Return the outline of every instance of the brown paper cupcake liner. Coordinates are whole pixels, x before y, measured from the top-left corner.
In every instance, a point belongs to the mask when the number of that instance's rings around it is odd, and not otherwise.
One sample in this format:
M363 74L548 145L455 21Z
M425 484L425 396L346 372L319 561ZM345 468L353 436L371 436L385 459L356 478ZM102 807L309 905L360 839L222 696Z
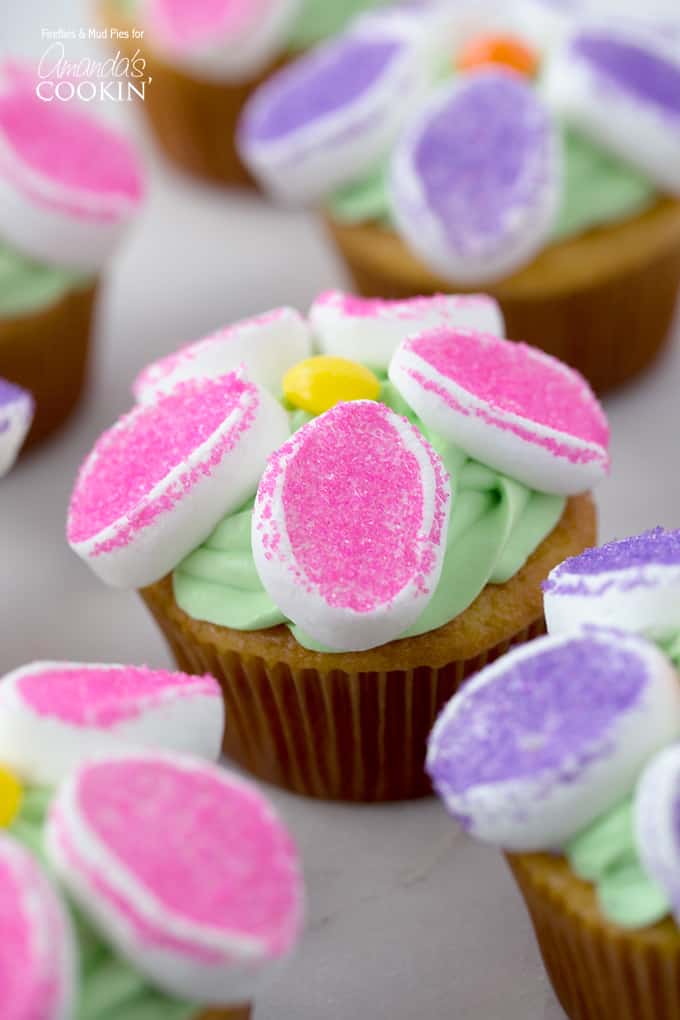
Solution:
M97 290L96 284L84 289L73 290L56 303L41 311L0 320L0 375L32 392L36 406L34 420L27 439L28 446L47 436L64 423L79 401L85 384L89 356L91 331Z
M196 1020L250 1020L252 1013L252 1007L248 1005L226 1008L217 1008L205 1010L196 1015Z
M595 510L588 495L570 499L560 522L520 571L504 585L488 585L466 612L437 630L416 638L403 639L363 653L324 654L303 649L284 626L248 633L193 620L176 605L169 577L140 592L165 636L179 667L188 673L211 673L222 685L226 709L225 753L260 779L310 797L356 801L400 800L427 795L431 789L424 767L427 738L439 711L465 680L514 645L536 637L544 631L540 584L553 566L595 542Z
M598 393L620 385L642 372L652 362L669 338L680 285L680 201L662 200L641 215L548 247L528 267L496 284L475 288L494 295L502 306L509 337L531 343L580 370ZM368 297L403 298L440 292L462 292L471 290L431 274L394 231L372 224L343 224L327 216L326 225L361 294Z
M649 928L629 931L609 923L601 914L593 887L575 876L564 859L543 854L507 855L512 871L526 902L544 963L555 992L570 1020L677 1020L680 1016L680 931L670 918Z

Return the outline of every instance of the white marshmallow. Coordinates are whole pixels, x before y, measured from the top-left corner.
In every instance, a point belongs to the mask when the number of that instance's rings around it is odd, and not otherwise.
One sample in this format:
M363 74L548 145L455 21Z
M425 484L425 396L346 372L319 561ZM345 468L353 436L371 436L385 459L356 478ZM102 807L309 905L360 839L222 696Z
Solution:
M0 478L9 472L15 462L32 423L34 411L34 400L28 392L0 378Z
M667 895L672 905L676 920L680 917L680 829L678 824L680 801L680 747L677 743L660 751L645 768L637 787L634 800L634 829L636 846L644 869L658 884Z

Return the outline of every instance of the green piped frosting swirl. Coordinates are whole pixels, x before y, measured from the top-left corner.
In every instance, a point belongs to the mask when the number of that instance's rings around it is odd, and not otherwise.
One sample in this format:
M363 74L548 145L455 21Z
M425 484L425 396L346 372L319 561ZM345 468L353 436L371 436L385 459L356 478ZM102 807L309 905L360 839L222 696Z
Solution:
M9 318L43 310L60 300L71 291L88 286L92 281L92 277L74 271L47 265L29 258L20 253L10 246L0 241L0 317Z

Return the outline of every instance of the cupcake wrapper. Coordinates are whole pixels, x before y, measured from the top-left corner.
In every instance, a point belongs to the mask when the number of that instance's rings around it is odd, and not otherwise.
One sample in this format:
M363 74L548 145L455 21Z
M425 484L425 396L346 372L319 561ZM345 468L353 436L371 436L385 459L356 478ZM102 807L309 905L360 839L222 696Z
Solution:
M229 1008L217 1008L205 1010L196 1015L196 1020L250 1020L252 1013L252 1007L248 1005Z
M222 684L227 721L224 750L227 755L262 780L309 797L350 801L382 801L408 799L428 795L432 789L424 768L427 737L441 709L465 680L512 646L529 640L544 632L543 618L469 659L452 662L440 668L420 667L414 669L351 673L338 669L295 669L285 662L273 662L218 647L217 643L199 640L167 612L167 588L156 584L141 593L166 638L179 668L190 673L210 673Z
M35 399L35 417L24 448L46 437L64 422L78 403L85 383L89 356L91 330L97 289L95 285L74 291L46 309L0 321L0 375L30 391Z
M641 372L653 361L669 337L680 284L680 201L663 200L638 217L551 246L522 271L495 284L477 287L497 297L505 315L508 337L533 344L577 368L598 392L621 385ZM326 218L327 227L352 276L359 292L366 297L403 298L423 294L470 290L432 275L395 233L372 224L350 225Z
M542 958L558 999L571 1020L674 1020L680 1017L680 932L671 920L640 931L627 931L607 922L599 912L592 888L575 877L562 859L551 860L544 855L508 855L507 859L529 910Z

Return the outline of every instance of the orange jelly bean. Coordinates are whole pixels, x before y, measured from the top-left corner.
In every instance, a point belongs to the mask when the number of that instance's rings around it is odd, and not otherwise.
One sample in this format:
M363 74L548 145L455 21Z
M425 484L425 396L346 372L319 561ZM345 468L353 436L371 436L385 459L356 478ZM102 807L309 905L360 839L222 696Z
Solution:
M462 48L458 55L456 63L459 70L468 71L491 65L499 65L507 67L530 78L536 74L539 64L539 54L519 38L510 34L489 33L472 37Z

